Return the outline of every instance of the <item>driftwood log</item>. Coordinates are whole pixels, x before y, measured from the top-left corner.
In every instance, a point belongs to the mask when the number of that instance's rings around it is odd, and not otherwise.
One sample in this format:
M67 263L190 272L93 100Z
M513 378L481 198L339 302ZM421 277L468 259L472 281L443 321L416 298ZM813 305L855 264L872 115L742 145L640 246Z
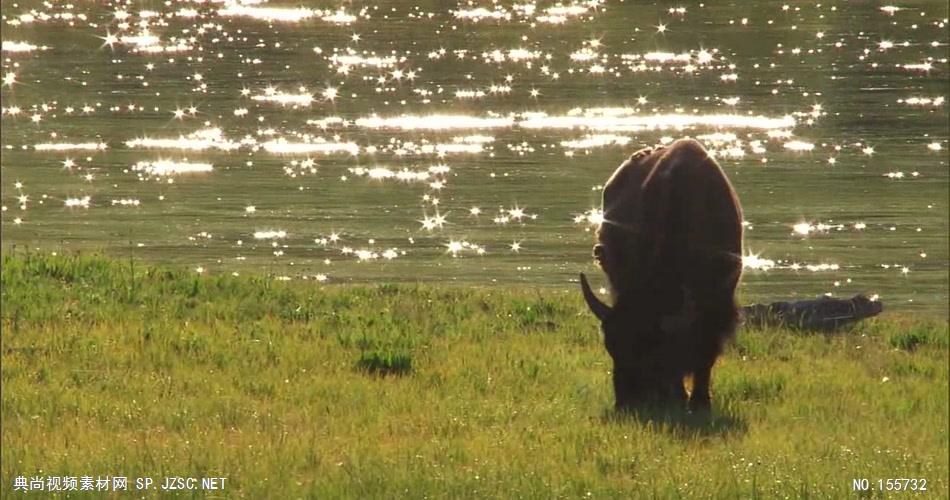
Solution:
M816 299L791 302L776 302L769 304L756 304L742 307L742 313L745 324L756 327L773 326L786 327L795 329L821 331L830 331L879 314L883 311L883 303L877 300L872 300L863 295L859 294L849 299L839 299L823 296Z

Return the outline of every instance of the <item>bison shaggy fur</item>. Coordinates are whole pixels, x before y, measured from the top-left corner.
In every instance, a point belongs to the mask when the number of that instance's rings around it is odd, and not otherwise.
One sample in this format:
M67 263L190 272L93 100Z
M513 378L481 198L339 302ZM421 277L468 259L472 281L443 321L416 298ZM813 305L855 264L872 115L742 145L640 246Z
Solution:
M601 322L605 344L613 362L613 382L618 409L630 409L647 402L689 401L691 408L706 409L710 403L709 389L711 370L727 339L734 333L739 316L735 293L742 269L742 215L737 196L721 168L697 141L684 139L663 147L639 150L623 163L608 180L603 192L603 222L598 230L593 255L609 280L614 306L603 304L591 290L585 276L581 274L582 291L589 306ZM683 382L692 375L692 391L688 395Z

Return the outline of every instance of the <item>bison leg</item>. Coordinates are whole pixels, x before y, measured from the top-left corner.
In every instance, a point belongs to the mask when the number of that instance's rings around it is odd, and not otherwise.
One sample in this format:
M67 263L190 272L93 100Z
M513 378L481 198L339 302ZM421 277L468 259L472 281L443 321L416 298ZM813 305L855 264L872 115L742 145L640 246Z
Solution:
M685 389L682 378L678 378L671 382L670 395L673 402L679 404L683 404L687 403L688 399L688 395Z
M738 318L737 308L730 295L713 305L702 307L703 311L697 323L699 328L698 337L700 341L693 363L693 389L689 403L690 409L694 410L705 411L710 408L710 391L711 373L716 360L720 354L724 342L734 333Z
M710 363L705 366L701 367L694 372L693 377L693 389L689 401L689 406L692 411L708 411L711 405L710 390L710 383L712 367L713 363Z

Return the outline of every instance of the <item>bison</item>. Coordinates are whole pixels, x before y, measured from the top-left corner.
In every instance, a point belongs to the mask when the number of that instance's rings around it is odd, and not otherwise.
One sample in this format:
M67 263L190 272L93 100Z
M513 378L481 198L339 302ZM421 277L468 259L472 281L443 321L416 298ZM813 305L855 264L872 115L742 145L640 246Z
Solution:
M579 276L582 292L588 306L601 323L606 348L613 361L613 383L617 409L632 409L644 403L688 402L694 411L710 408L709 384L712 368L727 339L734 333L740 314L734 295L742 269L742 213L736 194L721 168L698 142L684 138L667 146L637 151L612 174L603 191L603 219L592 254L608 278L614 306L609 306L596 297L583 273ZM683 380L692 375L692 392L687 396Z

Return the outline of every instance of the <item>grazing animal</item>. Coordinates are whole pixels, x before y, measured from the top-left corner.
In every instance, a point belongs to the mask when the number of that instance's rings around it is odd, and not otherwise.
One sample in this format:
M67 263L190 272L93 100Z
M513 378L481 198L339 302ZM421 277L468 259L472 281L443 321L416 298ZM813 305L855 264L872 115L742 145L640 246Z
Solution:
M709 389L711 370L726 340L734 333L739 316L735 293L742 269L742 213L737 197L724 172L697 141L686 139L655 149L638 150L612 174L603 191L603 220L592 253L609 280L614 306L609 306L596 297L583 273L579 276L582 292L588 306L601 322L606 348L614 363L613 380L617 409L631 409L644 402L687 401L683 378L692 375L692 392L687 398L692 409L707 409L710 404Z

